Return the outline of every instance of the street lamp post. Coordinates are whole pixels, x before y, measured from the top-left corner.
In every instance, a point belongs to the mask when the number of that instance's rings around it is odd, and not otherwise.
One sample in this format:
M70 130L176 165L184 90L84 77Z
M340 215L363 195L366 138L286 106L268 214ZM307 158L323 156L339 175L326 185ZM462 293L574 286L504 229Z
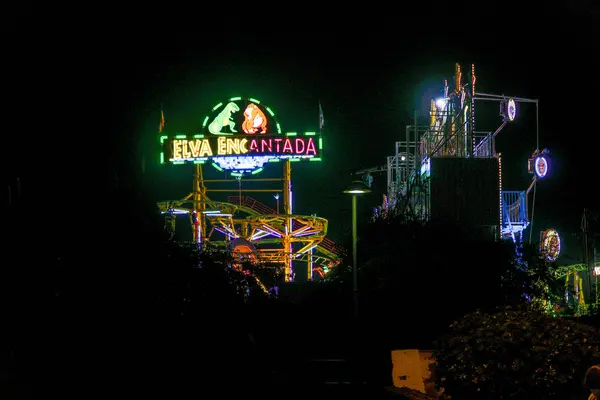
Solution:
M354 313L355 317L358 317L358 284L357 261L357 196L363 194L369 193L370 189L360 181L353 181L349 187L343 192L352 195L352 229L353 251L352 259L353 258L352 272L353 282L353 291Z

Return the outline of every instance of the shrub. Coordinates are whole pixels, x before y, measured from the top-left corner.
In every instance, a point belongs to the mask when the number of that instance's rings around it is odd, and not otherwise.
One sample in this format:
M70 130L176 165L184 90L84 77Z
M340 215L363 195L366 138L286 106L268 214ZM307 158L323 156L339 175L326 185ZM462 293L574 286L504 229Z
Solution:
M600 346L600 334L596 328L569 319L553 318L535 310L516 310L507 309L491 314L476 312L467 315L452 324L449 331L436 342L435 356L436 384L444 390L444 398L465 399L530 399L579 398L585 393L582 382L586 370L596 359Z

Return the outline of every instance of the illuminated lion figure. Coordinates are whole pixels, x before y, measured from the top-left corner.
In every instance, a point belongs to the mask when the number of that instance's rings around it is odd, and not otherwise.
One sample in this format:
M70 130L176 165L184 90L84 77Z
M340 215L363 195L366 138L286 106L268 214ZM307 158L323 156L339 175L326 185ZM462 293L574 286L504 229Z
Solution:
M267 120L265 115L256 104L250 103L244 111L244 115L245 119L242 125L243 131L248 134L252 134L256 133L260 129L259 133L263 134L266 133L267 124Z

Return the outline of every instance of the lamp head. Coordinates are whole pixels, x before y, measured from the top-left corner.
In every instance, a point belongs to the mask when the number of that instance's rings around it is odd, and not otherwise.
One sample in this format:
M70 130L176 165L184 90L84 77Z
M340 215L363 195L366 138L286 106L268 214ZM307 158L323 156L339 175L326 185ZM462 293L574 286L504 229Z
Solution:
M360 181L353 181L343 192L347 194L350 194L354 195L370 193L371 191L367 186Z

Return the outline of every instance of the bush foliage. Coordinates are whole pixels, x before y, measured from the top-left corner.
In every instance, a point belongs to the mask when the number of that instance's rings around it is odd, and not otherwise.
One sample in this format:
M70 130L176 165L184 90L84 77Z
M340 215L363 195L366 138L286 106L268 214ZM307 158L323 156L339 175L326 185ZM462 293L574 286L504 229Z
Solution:
M555 399L585 398L582 382L586 369L597 360L600 344L600 333L597 328L573 320L550 317L536 310L519 310L505 309L495 313L474 312L451 324L449 332L437 340L435 354L435 377L438 388L443 388L444 397L458 399Z

